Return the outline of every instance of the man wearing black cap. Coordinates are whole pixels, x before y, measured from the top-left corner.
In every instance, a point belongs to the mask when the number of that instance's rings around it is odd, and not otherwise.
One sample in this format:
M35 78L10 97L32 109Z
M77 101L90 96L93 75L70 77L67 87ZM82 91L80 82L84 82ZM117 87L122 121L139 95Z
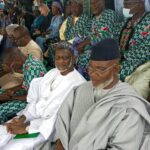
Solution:
M144 135L144 132L147 126L150 127L150 115L146 109L150 109L150 105L135 92L127 83L123 83L118 79L119 65L119 60L120 56L118 46L116 42L112 39L105 39L93 47L89 66L88 71L91 81L83 84L75 89L71 91L67 98L62 105L59 111L57 120L56 125L56 132L55 137L56 145L55 150L120 150L146 150L150 149L145 147L146 141L143 145L144 137L145 137L148 142L150 133Z

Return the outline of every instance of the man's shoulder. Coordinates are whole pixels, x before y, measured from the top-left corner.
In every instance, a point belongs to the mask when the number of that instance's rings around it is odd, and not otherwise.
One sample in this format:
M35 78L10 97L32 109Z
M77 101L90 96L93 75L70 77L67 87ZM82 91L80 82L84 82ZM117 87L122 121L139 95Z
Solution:
M82 92L81 93L84 91L88 92L86 91L90 89L91 90L92 89L92 85L90 81L86 82L85 82L79 86L74 89L78 92Z
M113 21L118 21L118 15L115 11L110 9L107 9L102 12L102 17L107 18L107 20L110 19L116 19Z
M105 14L109 14L113 15L117 13L113 10L109 9L106 9L102 12Z
M58 73L58 69L56 68L54 68L50 70L44 75L44 77L48 77L52 75L53 74Z
M41 61L43 58L42 50L41 49L35 41L31 40L27 47L28 54L30 54L35 57L39 58Z
M31 40L29 44L29 51L33 51L34 50L42 52L40 51L42 51L40 47L38 45L34 40Z
M72 79L73 80L82 80L86 81L84 77L75 69L73 71L68 74L69 81L71 77Z
M124 108L126 107L131 108L135 106L146 105L149 107L150 107L150 106L146 100L140 96L132 86L127 83L123 82L119 82L115 89L111 91L113 92L112 93L110 91L110 94L112 94L112 96L117 99L114 106L122 106Z

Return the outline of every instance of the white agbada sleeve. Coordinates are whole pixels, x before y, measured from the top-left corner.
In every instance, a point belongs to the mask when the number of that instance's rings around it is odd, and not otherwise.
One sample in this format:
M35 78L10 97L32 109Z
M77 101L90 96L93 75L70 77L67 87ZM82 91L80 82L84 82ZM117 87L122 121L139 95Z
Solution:
M39 118L39 116L37 116L37 112L36 107L37 102L40 101L41 93L42 92L44 91L41 91L41 86L45 80L49 82L50 81L53 79L57 72L57 70L55 69L53 69L51 70L43 77L36 78L31 81L30 86L28 91L27 100L28 104L25 109L21 112L21 114L26 116L28 122L29 121L30 121L34 119ZM43 94L46 94L46 92L45 90Z
M28 103L25 109L18 113L18 116L25 115L26 119L26 121L29 121L33 119L37 118L36 113L36 109L35 107L38 100L40 87L39 87L41 79L43 78L41 77L39 78L33 79L30 84L29 91L28 89L27 101ZM32 108L32 114L31 111L29 113L29 109L31 110Z
M145 122L142 118L138 113L131 109L128 109L127 112L127 114L120 124L117 128L115 132L110 140L109 146L108 146L107 150L139 150L143 136L145 126Z

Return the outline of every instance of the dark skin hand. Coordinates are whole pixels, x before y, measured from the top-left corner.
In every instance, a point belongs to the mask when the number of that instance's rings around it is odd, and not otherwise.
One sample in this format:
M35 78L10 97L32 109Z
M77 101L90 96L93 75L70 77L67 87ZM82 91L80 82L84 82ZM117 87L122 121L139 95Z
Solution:
M11 122L6 124L7 130L9 133L14 134L22 134L27 133L26 128L28 126L24 123L26 119L27 118L23 115L18 118L11 119L13 120Z
M1 70L0 73L0 77L1 77L10 72L11 71L7 71Z
M24 123L26 119L27 118L23 115L18 118L13 118L11 122L13 124L24 124Z
M6 102L9 98L10 100L10 96L6 94L1 94L0 97L0 102Z
M11 122L8 126L7 124L7 131L12 134L23 134L28 133L26 130L27 125L22 124L22 125L17 124L15 125L11 125Z
M22 101L26 100L27 95L24 95L20 96L13 96L10 98L17 100L21 100Z
M10 66L6 64L2 64L2 70L0 72L0 77L1 77L6 74L12 71L13 70L9 67Z
M10 98L11 100L11 96L15 93L14 92L13 90L6 90L6 92L5 93L0 95L0 102L5 102L9 100Z
M5 93L0 95L0 102L5 102L13 99L20 100L26 100L26 96L28 95L17 96L13 96L15 92L19 90L20 88L21 90L21 85L16 87L5 91Z
M86 40L82 42L78 45L77 49L80 55L81 54L84 52L84 47L89 44L90 44L90 41L88 40Z
M41 31L39 30L34 30L36 31L32 34L35 35L40 35L41 33Z
M64 150L63 146L59 138L56 142L55 150Z
M6 74L14 71L19 73L23 73L22 69L23 63L18 60L14 60L16 61L12 60L15 62L8 62L10 61L6 62L8 63L2 64L2 70L0 72L0 77Z

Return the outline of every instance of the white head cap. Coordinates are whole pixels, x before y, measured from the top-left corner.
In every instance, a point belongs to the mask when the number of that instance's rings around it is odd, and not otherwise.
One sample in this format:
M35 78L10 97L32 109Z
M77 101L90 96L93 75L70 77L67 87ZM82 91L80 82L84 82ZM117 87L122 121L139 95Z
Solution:
M6 27L6 31L8 35L12 35L14 31L15 28L19 26L18 24L11 24Z

